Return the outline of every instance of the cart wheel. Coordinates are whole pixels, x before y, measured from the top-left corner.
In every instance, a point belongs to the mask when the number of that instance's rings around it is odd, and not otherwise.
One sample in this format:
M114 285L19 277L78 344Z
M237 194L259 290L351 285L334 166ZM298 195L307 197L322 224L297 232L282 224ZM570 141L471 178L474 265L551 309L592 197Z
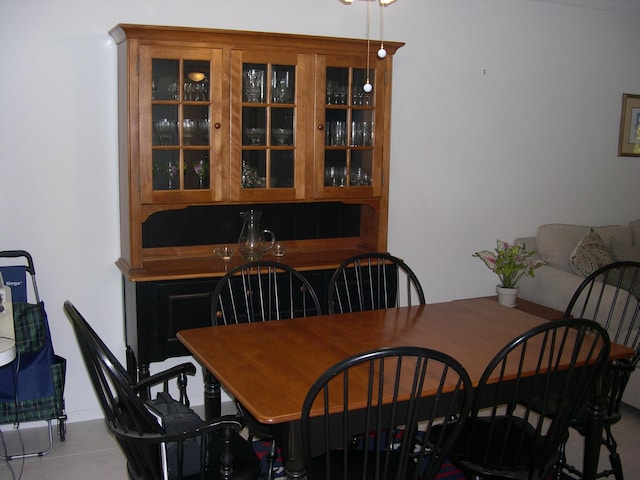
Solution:
M65 419L63 418L59 418L59 436L61 441L64 442L66 438L66 426Z

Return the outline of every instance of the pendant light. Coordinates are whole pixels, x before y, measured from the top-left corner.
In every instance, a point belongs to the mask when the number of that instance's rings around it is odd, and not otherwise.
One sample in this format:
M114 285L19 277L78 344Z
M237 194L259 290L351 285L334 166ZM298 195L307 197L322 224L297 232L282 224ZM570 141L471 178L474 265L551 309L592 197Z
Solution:
M370 2L377 0L373 0L363 0L367 2L367 15L366 36L367 40L366 75L366 81L362 88L365 93L370 93L373 88L370 82L369 74L370 68ZM380 47L377 52L377 56L381 59L385 58L387 54L386 50L384 47L384 33L383 35L384 27L384 22L383 17L384 7L396 1L397 0L378 0L380 7ZM349 4L353 3L353 0L339 0L345 4Z

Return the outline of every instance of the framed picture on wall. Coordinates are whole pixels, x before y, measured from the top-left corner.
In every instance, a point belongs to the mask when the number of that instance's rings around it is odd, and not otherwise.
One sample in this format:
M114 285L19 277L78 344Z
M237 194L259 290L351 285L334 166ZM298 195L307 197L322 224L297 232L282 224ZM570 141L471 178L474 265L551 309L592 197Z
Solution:
M640 95L623 94L622 102L619 138L618 156L640 156Z

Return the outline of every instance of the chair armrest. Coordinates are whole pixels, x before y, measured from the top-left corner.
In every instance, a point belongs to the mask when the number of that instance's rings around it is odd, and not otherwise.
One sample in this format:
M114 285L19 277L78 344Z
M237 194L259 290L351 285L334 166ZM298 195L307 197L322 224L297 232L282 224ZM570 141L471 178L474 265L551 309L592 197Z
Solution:
M189 402L186 391L187 380L186 375L194 376L196 372L196 368L192 363L188 362L173 367L143 379L132 387L136 393L146 398L150 398L150 391L151 387L162 384L164 392L168 391L168 384L171 379L177 379L178 386L180 394L180 402L188 406Z
M126 441L138 443L157 444L182 440L203 436L209 433L218 431L229 428L238 433L245 427L240 417L233 415L226 415L214 419L192 430L180 432L166 433L145 433L141 435L134 429L127 429L120 427L113 427L110 422L106 422L108 427L116 437Z

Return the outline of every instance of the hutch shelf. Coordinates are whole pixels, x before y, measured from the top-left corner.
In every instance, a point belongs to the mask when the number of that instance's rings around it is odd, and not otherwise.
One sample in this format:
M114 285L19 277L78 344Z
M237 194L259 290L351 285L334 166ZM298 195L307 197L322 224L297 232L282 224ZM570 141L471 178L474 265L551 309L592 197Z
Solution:
M384 42L389 55L380 60L366 40L196 28L119 24L110 31L118 50L119 152L121 256L116 263L123 275L128 369L132 374L147 375L149 363L187 354L175 337L177 330L210 324L210 296L217 278L225 274L225 268L243 261L237 250L229 266L213 254L214 247L236 244L243 222L240 213L250 208L262 211L262 225L288 246L283 261L306 273L324 300L327 277L344 258L365 251L385 251L387 246L389 149L392 59L402 42ZM365 93L362 87L367 80L373 85L372 93Z

